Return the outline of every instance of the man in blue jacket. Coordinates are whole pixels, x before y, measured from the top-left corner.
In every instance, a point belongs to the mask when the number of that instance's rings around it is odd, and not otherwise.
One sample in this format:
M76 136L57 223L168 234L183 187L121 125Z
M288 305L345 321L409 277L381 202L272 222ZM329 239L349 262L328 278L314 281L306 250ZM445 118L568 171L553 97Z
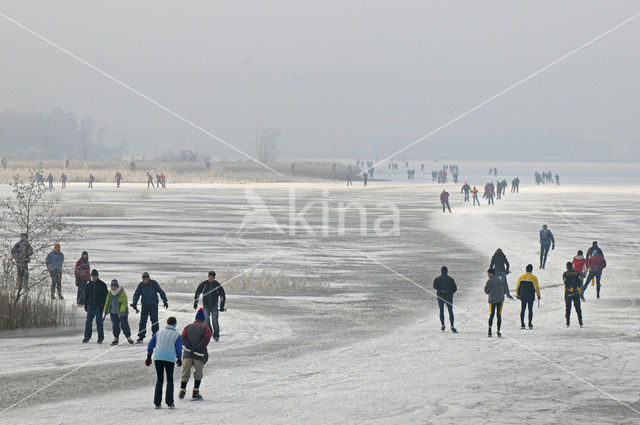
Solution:
M555 249L555 240L552 232L548 229L546 224L544 224L539 232L540 242L540 268L543 269L545 268L548 253L550 246L552 250Z
M61 251L60 243L56 243L54 246L54 250L47 255L45 262L47 270L49 273L52 281L51 288L51 298L55 300L55 292L57 289L59 300L65 299L64 298L61 293L61 281L63 269L64 255Z
M133 297L132 307L137 311L137 302L141 297L141 313L137 343L143 343L146 333L146 329L147 319L150 318L151 322L151 328L154 335L159 330L158 317L158 303L159 305L158 293L163 301L164 307L168 310L168 301L165 293L156 280L151 280L148 272L142 273L142 282L139 283Z
M154 334L148 345L145 365L150 367L152 359L151 357L154 353L154 362L157 375L157 379L155 388L154 403L157 410L161 407L164 376L166 371L167 383L165 401L170 409L174 409L174 386L173 379L174 365L182 367L182 340L180 335L176 330L177 321L175 317L168 317L166 328L161 331Z

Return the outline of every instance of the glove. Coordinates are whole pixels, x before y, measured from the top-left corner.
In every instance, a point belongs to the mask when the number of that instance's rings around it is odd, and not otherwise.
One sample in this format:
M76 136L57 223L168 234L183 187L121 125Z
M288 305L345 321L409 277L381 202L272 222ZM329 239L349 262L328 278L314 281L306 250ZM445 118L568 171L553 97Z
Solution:
M164 304L165 309L168 309L168 302L165 301Z
M220 306L219 311L222 312L226 311L226 308L222 307L221 308Z
M551 246L553 247L550 249L554 250L555 248L555 244Z
M150 366L152 362L151 357L151 355L148 355L145 361L145 365L148 367Z
M179 367L183 366L182 365L182 361L183 360L179 359L176 361L176 365Z
M193 305L194 309L197 310L198 308L198 303L196 300Z

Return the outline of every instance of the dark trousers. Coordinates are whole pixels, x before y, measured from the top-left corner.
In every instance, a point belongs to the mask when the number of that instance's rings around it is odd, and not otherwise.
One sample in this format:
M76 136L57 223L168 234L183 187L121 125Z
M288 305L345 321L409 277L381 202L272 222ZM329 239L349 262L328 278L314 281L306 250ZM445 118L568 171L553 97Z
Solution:
M520 314L521 322L521 326L524 327L525 325L524 316L525 318L525 311L528 307L528 322L529 326L532 326L533 310L534 299L527 300L521 299L521 310Z
M86 315L84 338L88 340L92 337L92 326L95 318L97 330L99 340L104 340L104 333L102 315L102 306L88 305L86 307L87 317Z
M162 392L165 372L166 372L167 382L165 398L165 402L168 406L174 404L174 399L173 395L174 391L174 384L173 380L174 364L173 362L156 360L154 363L155 365L157 375L157 379L155 388L154 403L157 406L161 405L162 399Z
M205 322L209 327L213 334L213 339L218 339L220 331L218 318L219 317L218 304L211 306L203 305L203 312L205 316Z
M594 277L596 281L596 283L597 297L598 295L599 298L601 282L601 277L602 271L598 270L592 270L590 271L589 271L588 275L582 287L582 294L584 297L585 290L588 288L589 284Z
M550 244L541 244L540 247L540 267L544 267L546 264L548 253L550 248Z
M115 314L111 313L110 318L112 322L112 329L114 337L118 339L121 329L127 339L131 336L130 327L128 321L128 317L125 313L121 316L119 314Z
M451 327L454 327L454 315L452 305L452 301L448 301L441 299L443 298L438 298L439 314L440 320L443 327L445 325L444 308L445 304L447 306L448 310L449 319Z
M17 284L19 288L25 288L25 290L28 286L29 280L29 276L28 263L20 263L22 264L17 264Z
M447 208L451 213L451 210L448 200L442 202L443 213L445 212L445 208Z
M493 205L491 204L495 205L494 203L494 199L492 195L487 197L488 201L488 205Z
M464 192L464 201L467 202L469 201L469 192Z
M490 315L488 323L490 329L492 327L494 315L497 316L497 331L500 331L501 327L501 321L502 323L501 316L503 304L504 303L494 303L490 304Z
M581 306L580 297L576 294L572 296L565 295L566 312L565 317L566 315L566 321L567 327L570 323L571 305L573 301L573 303L576 313L578 317L579 324L581 325L583 324Z
M58 295L62 297L61 290L61 284L62 272L61 270L55 271L51 270L53 271L49 271L52 283L51 286L51 291L52 295L57 291Z
M146 338L146 329L147 319L150 318L151 322L151 328L153 334L157 333L159 329L158 316L158 305L141 305L141 313L139 327L139 331L138 336L142 338Z
M76 278L77 294L77 299L76 304L80 306L85 304L84 303L84 294L88 281L81 279Z

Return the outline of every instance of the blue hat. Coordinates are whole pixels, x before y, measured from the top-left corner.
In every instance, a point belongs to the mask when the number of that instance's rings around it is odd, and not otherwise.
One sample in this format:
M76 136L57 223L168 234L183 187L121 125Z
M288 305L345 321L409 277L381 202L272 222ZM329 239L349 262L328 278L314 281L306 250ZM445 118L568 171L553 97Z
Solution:
M195 318L195 320L200 321L204 321L205 319L205 315L202 308L200 308L197 312Z

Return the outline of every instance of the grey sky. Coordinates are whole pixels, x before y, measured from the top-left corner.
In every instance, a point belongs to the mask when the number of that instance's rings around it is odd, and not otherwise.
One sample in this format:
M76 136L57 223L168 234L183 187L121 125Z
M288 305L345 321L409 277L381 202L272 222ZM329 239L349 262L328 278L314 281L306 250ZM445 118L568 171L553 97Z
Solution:
M281 129L280 150L283 156L382 158L640 11L640 3L629 1L501 1L483 2L420 1L384 2L362 1L170 1L0 1L1 11L238 147L251 153L255 128L277 126ZM401 155L405 157L488 158L519 158L536 156L540 159L593 158L640 160L640 81L640 18ZM109 125L107 143L128 142L131 153L153 155L172 148L189 148L219 156L238 155L7 21L0 18L0 108L51 109L57 105Z

